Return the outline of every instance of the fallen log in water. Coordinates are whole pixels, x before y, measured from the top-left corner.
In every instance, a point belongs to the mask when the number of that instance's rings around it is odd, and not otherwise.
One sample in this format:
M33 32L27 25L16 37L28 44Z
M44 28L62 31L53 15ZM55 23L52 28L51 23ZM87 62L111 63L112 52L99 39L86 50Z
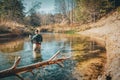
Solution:
M65 60L69 58L60 58L60 59L52 60L53 58L55 58L55 55L57 56L59 52L60 53L60 51L57 51L57 53L54 55L48 60L47 61L39 62L30 65L27 65L27 66L17 67L17 65L19 64L20 60L22 58L18 57L18 59L14 62L14 65L10 68L8 69L0 71L0 78L9 77L9 76L16 76L19 77L22 80L24 79L17 74L25 73L25 72L32 72L32 70L40 67L43 67L43 66L51 65L51 64L59 64L60 62L63 62ZM57 55L56 54L57 54Z

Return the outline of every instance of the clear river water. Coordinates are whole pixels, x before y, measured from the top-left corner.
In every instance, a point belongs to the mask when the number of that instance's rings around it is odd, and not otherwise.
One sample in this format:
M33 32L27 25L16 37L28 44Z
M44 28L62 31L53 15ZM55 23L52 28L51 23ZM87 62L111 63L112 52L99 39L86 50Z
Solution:
M35 69L32 71L36 74L33 75L29 72L21 74L20 75L26 80L78 80L74 77L73 72L74 74L74 68L76 67L76 63L81 60L80 59L79 55L82 54L86 53L89 49L92 49L92 46L91 46L89 41L79 35L65 34L57 34L49 33L50 34L45 33L47 34L42 34L43 38L43 41L41 45L41 50L40 55L42 55L38 58L35 58L33 57L32 44L29 38L22 38L7 42L2 43L1 41L0 46L0 70L2 70L10 68L14 63L16 57L20 56L21 58L21 60L18 66L18 67L22 66L26 66L38 62L47 60L57 52L60 48L64 47L61 51L60 55L58 56L59 58L64 56L65 57L70 57L70 59L63 61L64 67L60 67L60 66L56 64L50 65L43 67L37 68L39 69ZM8 77L0 79L1 80L19 80L19 78L15 76L11 76L9 77Z

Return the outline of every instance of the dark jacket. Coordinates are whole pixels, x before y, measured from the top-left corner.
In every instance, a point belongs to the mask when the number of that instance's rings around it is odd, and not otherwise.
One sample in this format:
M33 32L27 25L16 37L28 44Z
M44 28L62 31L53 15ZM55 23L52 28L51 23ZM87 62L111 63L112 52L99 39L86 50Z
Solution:
M32 40L31 38L32 43L41 43L43 40L42 35L38 34L35 34L32 38Z

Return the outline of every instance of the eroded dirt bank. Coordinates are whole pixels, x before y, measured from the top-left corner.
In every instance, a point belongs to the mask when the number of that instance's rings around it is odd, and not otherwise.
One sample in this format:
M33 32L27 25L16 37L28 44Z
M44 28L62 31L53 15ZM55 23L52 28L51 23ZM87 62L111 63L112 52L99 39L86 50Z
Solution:
M78 33L84 35L91 37L91 38L95 38L99 42L106 47L107 55L107 62L105 66L105 70L104 74L101 75L103 76L99 76L99 80L119 80L120 78L120 13L116 12L113 13L108 17L101 20L94 24L94 25L99 24L100 27L94 28L81 32Z

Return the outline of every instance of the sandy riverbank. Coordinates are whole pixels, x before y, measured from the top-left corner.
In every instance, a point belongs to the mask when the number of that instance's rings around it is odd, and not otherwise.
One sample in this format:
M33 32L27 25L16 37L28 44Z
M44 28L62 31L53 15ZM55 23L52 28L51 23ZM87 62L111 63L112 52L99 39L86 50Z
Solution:
M119 80L120 78L120 44L119 46L120 42L120 13L116 12L113 13L108 17L104 19L103 20L102 26L95 28L90 29L85 31L79 32L78 33L83 35L90 36L88 37L94 38L103 45L105 46L107 53L107 62L105 68L105 70L104 75L103 73L101 77L99 77L99 80ZM96 24L97 24L100 22L98 21Z

